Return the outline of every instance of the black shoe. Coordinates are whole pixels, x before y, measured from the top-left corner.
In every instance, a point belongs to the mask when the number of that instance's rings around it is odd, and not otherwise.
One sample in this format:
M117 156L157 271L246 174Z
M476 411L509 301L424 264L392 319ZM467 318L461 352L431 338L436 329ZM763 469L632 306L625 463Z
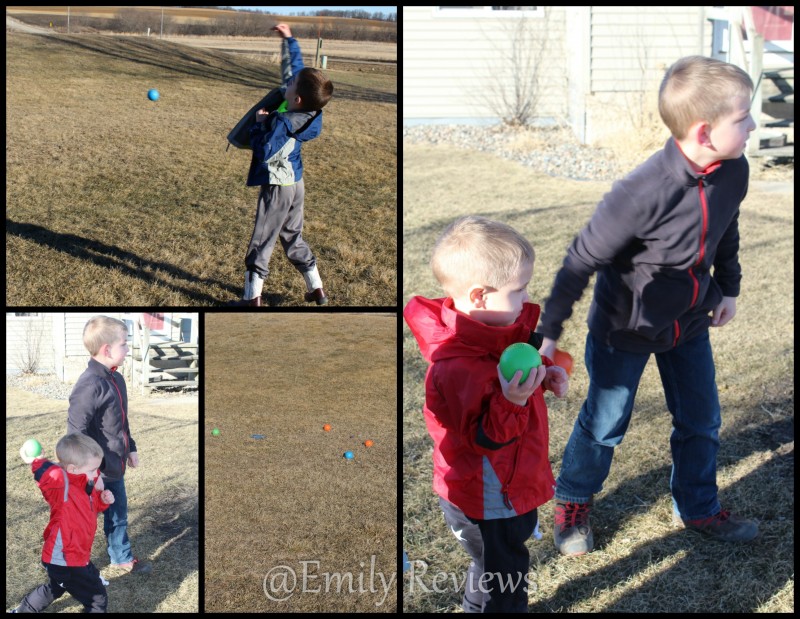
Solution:
M226 304L229 306L242 306L261 307L262 305L261 297L256 297L252 299L242 299L234 301L230 301Z
M328 303L328 297L324 292L322 288L318 288L310 292L305 293L304 297L306 302L310 302L314 301L318 305L324 305Z

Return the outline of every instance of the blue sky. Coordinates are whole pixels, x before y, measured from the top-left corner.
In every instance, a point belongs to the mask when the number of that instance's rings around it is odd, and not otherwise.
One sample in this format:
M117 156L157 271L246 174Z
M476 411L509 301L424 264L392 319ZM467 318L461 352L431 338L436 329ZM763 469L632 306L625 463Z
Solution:
M363 10L372 13L378 12L387 13L397 13L397 6L382 7L378 6L374 7L368 6L296 6L274 7L257 6L255 7L232 7L238 9L245 8L257 10L260 9L268 10L273 13L278 14L288 14L294 12L311 12L324 9L335 10Z

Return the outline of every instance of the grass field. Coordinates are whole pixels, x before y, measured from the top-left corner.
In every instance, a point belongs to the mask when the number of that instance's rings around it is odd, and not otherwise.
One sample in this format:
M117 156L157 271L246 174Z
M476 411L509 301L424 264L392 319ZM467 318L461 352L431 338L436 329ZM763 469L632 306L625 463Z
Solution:
M543 541L530 541L531 563L530 612L793 612L794 604L793 330L794 326L793 251L793 195L761 192L752 185L740 215L741 259L744 277L734 321L711 331L723 417L717 477L722 505L760 522L760 536L748 546L715 544L670 526L670 421L654 360L648 364L639 389L631 424L623 443L616 450L611 471L592 513L596 550L581 558L564 558L554 549L552 501L539 509ZM568 245L611 184L546 177L520 165L485 154L446 147L404 145L403 302L413 295L443 296L427 266L434 240L449 222L464 214L480 214L507 222L525 234L536 250L536 262L529 292L532 302L544 303ZM432 490L432 445L421 416L426 365L407 326L403 330L403 545L411 560L427 564L427 577L417 580L404 576L404 612L460 612L461 591L451 585L433 589L431 579L438 574L454 574L461 580L470 561L445 524ZM576 362L568 396L560 401L548 395L551 464L557 477L563 451L589 384L583 361L587 311L591 298L591 282L566 325L559 346L572 353ZM491 183L473 182L490 169Z
M225 150L227 132L266 91L279 84L279 67L221 53L143 38L95 36L46 36L7 33L7 304L12 305L218 305L239 297L243 288L244 254L251 234L258 189L245 186L251 151ZM326 109L323 134L303 148L306 193L304 236L315 253L331 305L390 306L396 303L397 262L396 75L374 75L361 72L329 71L336 94ZM302 305L305 284L278 247L273 255L264 296L271 305ZM145 97L149 88L158 88L162 98L153 104Z
M93 562L110 583L107 587L109 600L108 612L122 613L147 612L199 612L199 560L198 417L197 396L140 396L129 388L130 427L140 458L139 468L127 470L125 478L129 509L128 528L134 554L154 567L152 574L109 577L107 569L109 562L103 530L104 516L99 516L92 556ZM53 399L17 388L9 388L6 398L6 493L7 497L6 608L15 608L27 593L48 580L41 563L42 535L49 519L49 509L35 483L29 465L24 464L19 456L19 447L28 437L36 437L42 444L46 456L53 457L56 443L65 433L69 401ZM83 606L67 593L45 612L82 612Z
M205 610L214 612L397 612L397 317L393 314L210 314L206 316L205 507ZM347 449L355 453L352 462L341 457ZM291 591L279 589L284 576ZM369 449L363 443L368 439L375 442ZM216 426L220 436L210 434Z

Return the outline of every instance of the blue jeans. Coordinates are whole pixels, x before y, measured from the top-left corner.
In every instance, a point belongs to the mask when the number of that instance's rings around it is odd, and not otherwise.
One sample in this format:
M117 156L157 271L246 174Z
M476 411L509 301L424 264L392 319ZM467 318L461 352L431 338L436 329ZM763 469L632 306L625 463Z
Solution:
M130 541L127 532L127 498L124 479L114 481L104 480L105 489L111 490L115 500L104 513L104 532L107 540L108 552L112 564L128 563L133 560Z
M720 408L715 379L715 371L708 331L666 352L655 354L668 408L673 418L673 429L670 439L673 462L670 484L674 509L684 520L710 517L720 511L716 481L716 458L719 447ZM593 494L599 492L609 472L615 446L621 442L628 427L639 382L650 354L625 352L604 344L589 334L586 343L585 362L590 378L589 390L565 450L556 490L556 500L587 503Z

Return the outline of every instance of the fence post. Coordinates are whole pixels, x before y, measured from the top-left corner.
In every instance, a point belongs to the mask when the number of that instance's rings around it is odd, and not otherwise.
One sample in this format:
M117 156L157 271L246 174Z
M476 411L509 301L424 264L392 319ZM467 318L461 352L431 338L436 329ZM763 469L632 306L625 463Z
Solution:
M316 68L319 66L320 52L322 45L322 38L318 38L318 41L316 53L314 64L314 68Z

